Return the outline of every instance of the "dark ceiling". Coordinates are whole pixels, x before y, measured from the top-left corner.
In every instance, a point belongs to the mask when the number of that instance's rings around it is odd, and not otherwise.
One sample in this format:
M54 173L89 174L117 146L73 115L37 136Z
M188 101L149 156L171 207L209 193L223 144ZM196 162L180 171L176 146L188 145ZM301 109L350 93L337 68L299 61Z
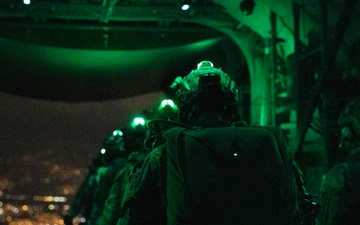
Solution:
M165 91L175 77L189 73L202 60L210 60L222 65L229 64L229 60L239 59L243 57L241 52L231 39L220 32L209 27L179 18L186 18L188 15L180 10L178 1L116 1L116 6L103 6L108 1L34 1L27 6L20 1L7 0L1 3L0 18L0 45L2 49L0 56L0 91L23 96L59 101L95 101L121 98L158 91ZM208 13L218 9L217 14L223 14L219 6L207 5L203 0L200 13Z
M135 50L95 50L62 48L17 42L0 39L0 43L4 46L0 60L4 63L1 68L1 80L0 88L6 92L33 97L53 100L80 101L102 100L127 97L157 91L165 91L176 76L185 75L193 69L200 60L207 59L219 62L223 60L220 56L230 57L228 53L224 52L221 48L232 43L227 38L215 38L184 45L159 49ZM241 57L240 52L234 51L234 57Z
M351 71L358 69L358 54L353 50L359 38L359 5L354 2L332 1L320 4L311 0L295 1L290 0L272 1L258 0L252 14L245 16L239 9L240 0L194 0L192 10L182 11L180 7L183 0L31 0L31 4L25 5L22 0L1 0L0 5L0 91L17 95L57 101L94 101L121 98L157 91L166 91L167 87L176 76L188 74L200 60L210 60L227 71L245 76L246 72L238 70L246 68L246 61L252 61L256 51L271 37L270 11L278 15L277 32L280 43L277 50L284 61L294 52L295 24L295 16L292 3L298 4L301 16L299 35L300 40L307 44L309 48L305 50L305 56L317 54L324 49L324 38L329 38L328 49L338 51L337 56L338 63L343 71ZM254 37L259 37L259 45L245 45L240 41L235 44L232 36L222 31L227 29L250 40ZM343 38L335 39L340 46L339 50L335 48L331 49L334 45L331 39L336 32L337 27L348 29ZM325 5L328 9L328 36L324 36L324 25L321 12ZM248 77L236 77L241 82L247 82ZM351 15L352 19L347 20L345 15ZM350 52L355 52L352 57L348 57ZM239 45L245 46L240 50Z

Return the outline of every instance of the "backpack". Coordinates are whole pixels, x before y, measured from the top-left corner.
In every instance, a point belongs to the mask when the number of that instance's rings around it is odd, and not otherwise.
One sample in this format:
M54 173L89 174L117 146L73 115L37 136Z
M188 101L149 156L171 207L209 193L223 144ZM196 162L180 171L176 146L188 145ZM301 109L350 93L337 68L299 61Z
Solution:
M167 183L166 187L167 209L167 225L231 225L238 224L247 225L264 224L268 225L275 224L289 224L294 217L297 206L296 185L289 158L286 151L286 142L278 128L266 127L224 127L193 129L175 127L165 132L164 136L167 146Z

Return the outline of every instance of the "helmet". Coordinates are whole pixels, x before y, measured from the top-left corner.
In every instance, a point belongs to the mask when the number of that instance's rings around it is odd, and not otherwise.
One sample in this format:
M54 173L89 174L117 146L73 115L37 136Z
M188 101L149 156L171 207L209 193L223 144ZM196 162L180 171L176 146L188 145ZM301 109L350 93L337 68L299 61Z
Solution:
M156 110L156 111L153 116L153 119L157 119L172 120L177 120L178 111L178 107L174 102L173 100L169 99L164 99Z
M213 63L209 61L202 61L197 65L197 69L191 71L188 75L183 78L177 77L171 86L171 88L177 88L176 94L178 97L185 94L189 94L196 95L200 93L198 92L203 92L207 89L213 89L218 88L225 92L229 92L233 94L234 100L237 100L237 91L235 83L230 77L230 76L225 73L220 69L213 67Z
M173 127L175 122L178 118L178 113L179 109L172 99L163 99L160 104L148 111L144 111L148 120L146 124L147 132L146 138L144 144L145 149L150 150L157 146L163 142L162 133L167 130Z
M341 113L338 119L338 125L340 126L341 132L341 142L339 147L348 150L357 146L360 141L360 100L353 100L345 106L345 108Z
M184 123L191 124L196 118L197 111L207 111L211 110L221 114L225 120L229 120L229 121L238 119L238 116L235 104L237 100L238 93L235 82L225 73L221 69L213 67L213 63L209 61L201 61L198 65L196 70L192 70L185 78L177 77L170 88L174 89L177 99L180 111L179 114L179 121Z
M146 132L147 132L145 124L146 122L145 118L139 116L134 118L132 122L130 127L124 128L125 130L124 139L125 137L125 147L128 152L141 151L143 150L143 143L146 137Z
M108 163L112 161L114 159L120 157L126 157L127 154L124 147L124 141L123 132L120 130L114 130L103 142L102 148L100 152L104 160Z

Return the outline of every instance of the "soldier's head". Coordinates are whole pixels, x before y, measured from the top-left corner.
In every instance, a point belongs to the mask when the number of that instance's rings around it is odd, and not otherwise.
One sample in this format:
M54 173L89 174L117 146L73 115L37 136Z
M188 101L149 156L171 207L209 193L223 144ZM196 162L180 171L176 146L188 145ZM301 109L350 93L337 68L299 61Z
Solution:
M146 137L147 131L145 124L146 126L146 120L144 117L138 116L133 119L133 120L130 126L126 128L123 128L124 132L125 145L125 149L130 153L136 151L134 152L143 151L144 149L144 141Z
M146 111L146 116L148 120L147 125L147 138L145 143L146 149L152 149L162 143L162 133L171 128L174 127L174 122L176 123L178 116L178 107L172 99L164 99L150 111Z
M341 113L338 119L338 124L340 127L341 132L340 143L339 148L344 152L348 152L352 149L356 147L360 146L360 100L353 100L345 106L344 110Z
M120 130L114 130L109 136L105 138L102 145L102 149L100 151L102 157L105 161L107 163L111 162L114 159L119 157L126 158L128 154L124 146L125 142L124 141L123 132Z
M228 74L224 72L219 68L215 68L210 61L203 61L198 64L197 69L193 70L185 77L177 77L170 87L175 90L177 104L179 108L179 115L178 120L183 123L190 125L195 124L201 115L205 113L219 115L222 121L231 123L239 120L236 103L237 101L237 91L235 83Z
M156 108L152 117L152 119L171 120L173 121L177 120L178 116L178 107L174 102L172 99L164 99L164 101L163 99L157 108Z

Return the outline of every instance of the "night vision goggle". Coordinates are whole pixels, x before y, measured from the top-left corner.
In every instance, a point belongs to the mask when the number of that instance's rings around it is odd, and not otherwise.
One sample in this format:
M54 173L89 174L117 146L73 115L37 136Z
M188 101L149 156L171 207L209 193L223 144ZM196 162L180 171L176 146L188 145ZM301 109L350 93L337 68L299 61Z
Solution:
M236 89L236 85L234 81L230 77L230 76L225 73L220 69L214 68L212 62L208 61L201 61L198 65L196 70L192 70L188 75L183 78L177 77L173 83L170 87L177 90L177 94L180 95L186 93L192 92L196 93L196 92L200 93L205 91L208 92L214 92L214 94L220 90L230 91L234 96L234 100L238 101L238 90Z

